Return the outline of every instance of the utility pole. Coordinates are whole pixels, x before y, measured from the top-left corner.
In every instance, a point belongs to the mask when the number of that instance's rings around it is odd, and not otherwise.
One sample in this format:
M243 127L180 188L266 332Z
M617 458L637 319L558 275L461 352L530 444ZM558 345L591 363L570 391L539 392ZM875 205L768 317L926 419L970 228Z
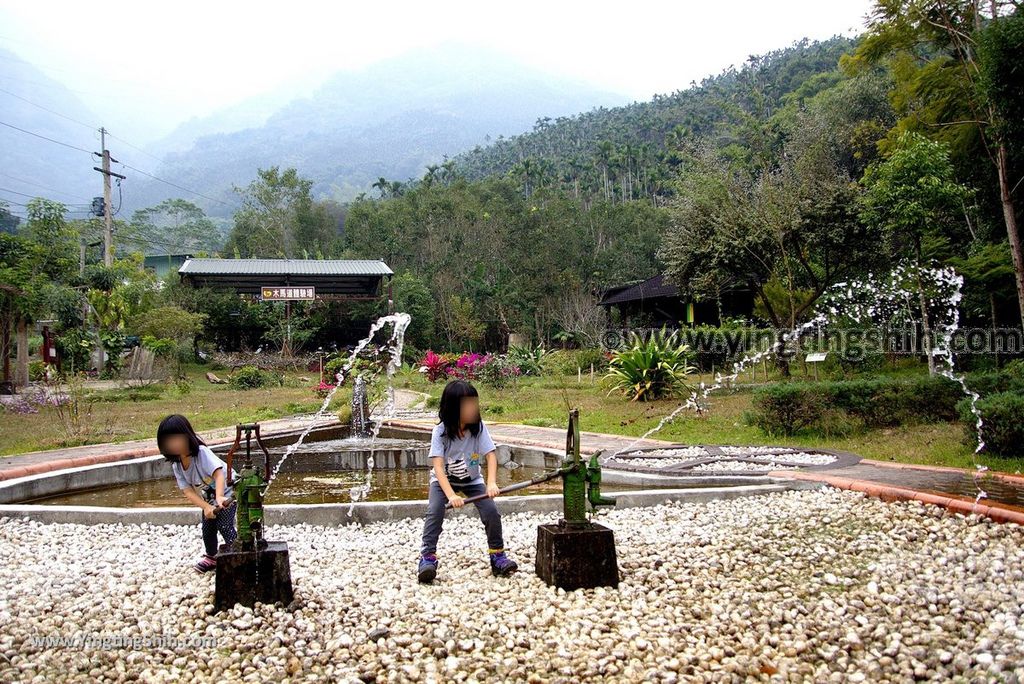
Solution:
M112 159L109 151L106 147L105 139L106 131L102 126L99 130L101 135L102 161L102 168L94 167L95 170L103 174L104 190L104 218L105 222L104 239L104 265L108 267L112 266L113 258L113 223L111 181L111 176L124 180L125 176L110 171L110 163Z

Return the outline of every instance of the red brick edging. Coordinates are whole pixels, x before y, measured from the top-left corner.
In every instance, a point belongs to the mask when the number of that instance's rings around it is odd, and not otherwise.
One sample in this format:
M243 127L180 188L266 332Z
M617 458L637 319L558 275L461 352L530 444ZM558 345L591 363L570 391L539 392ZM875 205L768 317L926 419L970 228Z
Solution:
M156 445L149 447L139 447L127 450L115 451L94 455L82 456L58 459L4 469L0 464L0 481L35 475L51 471L153 456L160 453ZM233 438L206 439L207 444L213 446L232 442Z
M155 446L128 450L118 451L95 455L60 459L0 470L0 480L13 479L57 470L145 457L155 455L159 452Z
M1024 526L1024 510L1006 505L990 505L977 503L969 498L899 487L866 480L827 475L813 472L795 471L773 471L768 475L776 477L822 482L837 488L858 491L885 501L918 501L939 506L956 513L981 515L1000 523L1010 522Z
M961 468L921 464L911 464L870 459L864 458L859 462L874 466L886 467L896 469L904 469L965 474L976 474ZM1002 480L1014 485L1024 486L1024 476L996 471L984 471L984 475Z

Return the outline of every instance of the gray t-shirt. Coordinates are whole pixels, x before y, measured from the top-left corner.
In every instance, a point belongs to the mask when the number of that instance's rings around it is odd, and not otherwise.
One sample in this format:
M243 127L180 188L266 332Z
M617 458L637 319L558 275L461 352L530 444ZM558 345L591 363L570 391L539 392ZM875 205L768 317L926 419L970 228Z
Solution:
M430 457L444 457L445 472L452 484L482 484L484 480L481 471L481 465L485 463L485 455L496 448L488 432L485 424L481 422L479 431L474 437L468 428L461 439L442 437L445 426L441 423L435 425L432 432ZM436 481L436 476L431 468L430 481Z
M184 469L180 462L172 462L172 471L179 487L184 491L191 486L196 488L197 492L205 499L212 501L215 494L215 487L214 472L220 468L227 474L226 464L206 445L200 445L198 457L192 457L188 468ZM232 473L225 477L224 497L229 497L232 493L233 489L230 483L236 475L232 468ZM209 487L209 494L205 491Z

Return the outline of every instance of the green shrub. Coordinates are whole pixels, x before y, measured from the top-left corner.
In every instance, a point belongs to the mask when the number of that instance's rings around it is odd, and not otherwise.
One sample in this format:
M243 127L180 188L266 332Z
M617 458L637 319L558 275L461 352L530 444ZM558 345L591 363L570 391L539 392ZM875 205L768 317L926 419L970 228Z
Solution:
M753 423L770 435L780 434L790 436L816 425L823 415L823 404L820 392L806 384L786 383L775 383L758 388L754 393L753 398L754 409Z
M1024 359L1016 359L1009 362L1003 367L1003 373L1011 378L1015 379L1024 380Z
M358 374L363 374L365 378L382 369L382 362L365 358L361 355L356 358L344 379L344 383L350 383ZM324 380L334 384L337 373L342 370L348 362L350 357L349 353L342 353L324 363ZM364 353L368 354L372 353L369 346Z
M537 376L542 374L542 362L544 358L549 352L540 346L532 347L514 345L510 345L507 354L508 359L518 367L523 375L532 375Z
M29 363L29 379L34 382L41 382L46 380L47 364L40 360L34 360Z
M479 369L478 376L482 382L496 388L502 388L515 383L521 374L521 370L517 363L506 355L495 355L486 357L487 361Z
M877 427L897 424L901 419L898 412L899 396L892 382L884 380L850 380L810 384L821 402L828 401L832 406L860 419L866 425Z
M599 348L583 348L570 350L556 350L546 353L540 361L541 370L543 374L556 375L576 375L579 369L588 374L592 363L595 370L603 372L608 366L609 361L604 350Z
M808 383L774 384L756 390L754 394L754 411L749 421L772 434L792 434L797 431L806 430L827 434L841 434L860 426L875 428L909 424L956 420L959 414L958 403L964 395L959 383L941 375L907 379L887 378Z
M1024 377L1017 376L1017 369L1013 362L1000 371L993 371L970 373L965 376L966 383L970 389L977 392L983 396L999 393L1009 392L1024 393Z
M263 371L256 367L251 365L242 367L231 376L229 383L231 387L242 390L260 388L273 385L281 386L283 383L283 376L277 374L269 371Z
M605 376L612 384L609 393L617 391L627 396L632 401L647 401L675 395L690 389L685 378L696 371L688 362L691 355L688 345L679 344L676 332L668 334L663 330L644 339L633 333L629 347L614 353Z
M994 394L979 400L977 406L983 418L982 435L985 442L984 452L1006 457L1019 456L1024 455L1024 394L1005 392ZM966 398L957 405L964 424L966 441L973 446L977 446L977 436L974 416L970 410L970 402Z
M154 384L135 387L128 387L120 389L96 392L89 397L91 401L104 402L102 403L138 402L151 401L161 398L165 390L165 386L155 382Z
M955 420L957 416L957 403L964 395L958 383L944 376L936 375L903 380L888 378L841 381L812 384L821 388L821 399L830 406L841 410L858 419L870 427L884 427L917 422L934 422Z
M963 387L956 381L940 375L913 378L904 384L901 408L904 415L914 417L923 422L935 422L952 421L958 418L957 404L964 396Z

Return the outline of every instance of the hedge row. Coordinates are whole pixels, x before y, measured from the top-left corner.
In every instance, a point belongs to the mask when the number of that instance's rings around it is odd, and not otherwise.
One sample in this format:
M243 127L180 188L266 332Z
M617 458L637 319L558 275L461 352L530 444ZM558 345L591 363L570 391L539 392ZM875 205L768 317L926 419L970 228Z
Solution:
M982 436L985 442L984 452L1002 456L1024 456L1024 394L1009 392L1001 392L984 397L977 402L977 407L981 413L983 421ZM964 424L965 441L973 447L977 446L976 422L968 400L964 399L958 405L961 418Z
M758 388L754 393L754 423L770 434L792 435L803 430L823 429L822 422L839 411L850 425L877 428L904 424L955 420L959 416L957 405L964 395L958 383L942 376L933 376L907 380L883 379L801 383L777 383Z
M770 384L754 391L752 422L769 434L792 435L799 432L842 433L861 428L876 428L908 424L963 420L968 443L976 446L975 420L959 383L943 376L932 376L905 380L885 378L881 379L806 383L796 382ZM983 395L977 405L983 417L983 435L988 453L1011 456L1024 454L1024 390L988 393L992 388L1017 387L1017 380L994 373L970 376L967 381L968 386Z

